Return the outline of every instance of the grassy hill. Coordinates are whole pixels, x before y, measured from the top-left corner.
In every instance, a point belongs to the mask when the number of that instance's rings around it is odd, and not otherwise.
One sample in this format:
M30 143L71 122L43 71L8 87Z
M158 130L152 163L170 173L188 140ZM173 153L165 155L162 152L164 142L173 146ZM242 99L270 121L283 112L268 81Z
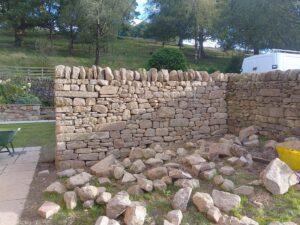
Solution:
M52 67L59 64L63 64L72 66L75 65L92 66L94 62L94 54L93 47L86 44L76 43L74 54L70 55L68 51L68 40L56 34L53 44L53 47L51 48L50 42L47 38L46 34L38 32L28 32L24 40L24 44L22 48L15 48L13 45L14 37L12 33L2 31L0 34L0 67L3 66ZM110 42L104 51L102 51L101 62L101 66L109 66L115 69L123 67L130 69L137 69L142 67L146 67L147 62L154 51L162 47L161 43L142 39L123 38L119 38ZM224 71L233 53L225 53L215 49L206 49L207 57L196 64L193 58L194 54L194 50L192 46L185 46L183 51L187 58L189 67L198 70L217 70ZM177 46L167 45L167 47L172 47L177 48Z

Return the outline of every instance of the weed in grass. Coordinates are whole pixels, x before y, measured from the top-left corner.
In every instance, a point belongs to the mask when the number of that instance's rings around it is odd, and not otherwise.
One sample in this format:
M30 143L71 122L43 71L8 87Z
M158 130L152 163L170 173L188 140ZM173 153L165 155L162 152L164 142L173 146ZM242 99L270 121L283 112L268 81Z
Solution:
M243 213L244 210L247 206L249 202L247 197L245 196L241 196L241 203L239 207L233 209L231 212L232 215L238 218L240 218L244 216Z
M169 197L175 194L179 189L179 188L173 185L168 185L166 189L161 192L164 196Z
M260 135L259 138L259 142L262 144L260 145L264 145L269 139L268 137Z
M75 221L74 221L73 225L94 225L94 224L98 217L104 215L105 213L104 206L96 205L89 209L81 210L77 212L76 213Z
M252 204L248 201L247 197L242 196L241 207L234 209L231 213L236 217L240 218L245 215L255 220L262 225L266 225L272 222L278 221L281 222L286 222L293 221L297 223L300 223L300 193L295 191L291 189L289 192L284 195L272 196L274 197L273 202L269 202L268 207L262 208L257 207Z
M191 207L190 207L188 211L183 214L183 220L181 224L184 225L212 225L212 223L208 221L206 217L205 217L203 213L198 212L198 210L193 206Z
M59 177L59 181L63 184L67 184L66 183L69 178L67 177Z
M57 225L63 225L67 224L80 225L94 225L94 224L98 217L105 214L105 206L103 205L95 205L90 209L84 209L82 204L79 200L77 203L77 207L73 210L70 210L66 209L63 198L63 195L59 195L54 193L45 193L44 195L44 199L48 201L54 202L60 205L61 207L60 211L56 214L53 217L51 223Z
M90 182L89 181L90 185L98 187L100 186L100 184L97 178L98 177L92 177L91 181Z
M147 207L146 205L148 215L152 217L153 217L157 224L163 224L163 220L167 213L172 210L172 208L170 204L170 201L160 197L156 199L153 199L147 203Z
M62 195L55 193L44 193L44 195L43 196L46 201L54 202L55 203L60 205L60 206L64 205L63 195Z
M237 170L234 176L227 177L231 180L238 186L241 185L246 184L252 181L257 179L257 176L254 174L245 170L239 169L241 170Z

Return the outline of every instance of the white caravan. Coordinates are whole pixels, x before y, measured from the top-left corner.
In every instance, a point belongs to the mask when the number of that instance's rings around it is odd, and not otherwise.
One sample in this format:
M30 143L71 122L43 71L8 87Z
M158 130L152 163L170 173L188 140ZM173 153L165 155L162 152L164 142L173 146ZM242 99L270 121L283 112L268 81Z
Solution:
M266 54L252 56L244 59L242 67L242 73L261 73L270 71L275 70L280 70L284 71L292 69L300 69L300 52L293 51L277 50L275 52Z

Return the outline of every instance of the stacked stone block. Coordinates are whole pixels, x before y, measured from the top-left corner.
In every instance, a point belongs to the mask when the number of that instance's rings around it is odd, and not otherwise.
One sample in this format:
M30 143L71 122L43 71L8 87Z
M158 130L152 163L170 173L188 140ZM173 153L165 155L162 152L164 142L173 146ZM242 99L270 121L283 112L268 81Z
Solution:
M40 117L41 106L39 105L23 105L11 104L3 105L5 104L1 105L0 106L0 122L17 121L29 121L38 120L42 119Z
M289 136L300 136L300 70L293 70L284 72L280 71L276 71L263 74L230 74L227 88L228 122L228 128L231 133L237 133L240 129L254 124L260 128L260 134L273 138L282 139Z
M168 144L181 142L191 139L197 139L219 136L227 133L227 106L225 100L228 76L220 73L209 75L205 72L201 72L190 70L186 72L178 71L171 71L170 73L166 70L159 71L155 69L134 71L123 69L113 71L109 68L102 68L94 66L92 68L57 66L55 84L56 123L56 134L57 142L56 161L59 168L91 166L99 160L110 154L122 157L127 156L132 147L146 147L154 143Z

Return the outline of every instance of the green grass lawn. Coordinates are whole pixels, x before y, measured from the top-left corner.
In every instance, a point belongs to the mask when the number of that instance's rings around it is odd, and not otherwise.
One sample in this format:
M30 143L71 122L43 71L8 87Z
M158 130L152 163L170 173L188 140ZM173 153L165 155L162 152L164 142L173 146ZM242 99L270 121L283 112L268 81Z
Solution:
M90 66L94 64L94 54L93 47L88 45L79 43L75 44L75 48L74 55L69 55L68 48L68 40L59 36L55 36L54 44L51 51L49 47L50 43L47 39L46 34L29 32L25 38L23 47L17 48L13 47L14 39L13 33L8 32L0 32L0 66L52 67L56 65L63 64L71 66L77 65ZM153 52L162 47L162 44L158 42L141 39L123 38L119 38L109 42L105 51L102 49L101 56L101 67L109 66L114 69L118 69L124 67L130 69L136 69L146 67L147 63ZM188 61L188 67L197 70L217 70L224 71L234 52L225 53L215 49L206 49L207 57L197 62L194 61L194 51L193 46L185 46L182 50L186 56ZM177 48L177 46L167 45L167 47Z
M16 130L21 127L21 131L17 133L16 137L13 143L15 147L21 147L42 146L42 161L51 161L54 159L55 141L55 123L28 123L24 124L10 124L0 125L0 130Z

